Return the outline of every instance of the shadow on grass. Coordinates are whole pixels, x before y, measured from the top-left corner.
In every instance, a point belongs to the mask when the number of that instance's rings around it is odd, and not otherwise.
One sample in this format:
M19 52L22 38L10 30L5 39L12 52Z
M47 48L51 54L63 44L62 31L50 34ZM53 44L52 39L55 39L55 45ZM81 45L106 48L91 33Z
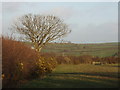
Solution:
M96 73L83 73L79 72L81 73L54 73L49 75L62 75L63 74L68 75L66 74L75 75L82 75L95 76L107 77L114 78L120 78L119 74L120 76L120 73L115 72L117 73L109 72L105 73L107 72Z
M52 74L41 80L41 79L34 80L26 84L21 86L23 88L117 88L118 86L118 82L116 81L107 79L107 80L97 78L91 77L78 76L80 75L78 74L84 74L82 73L55 73L53 74Z
M115 66L110 66L113 67L120 67L120 65L113 65Z

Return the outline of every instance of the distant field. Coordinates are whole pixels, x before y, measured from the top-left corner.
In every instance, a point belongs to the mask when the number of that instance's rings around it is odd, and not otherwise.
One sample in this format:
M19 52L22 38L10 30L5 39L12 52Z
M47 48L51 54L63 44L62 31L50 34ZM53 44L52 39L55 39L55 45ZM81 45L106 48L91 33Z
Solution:
M55 70L45 78L41 80L42 79L39 79L33 80L23 85L21 85L21 88L118 88L118 67L120 66L116 65L93 65L87 64L71 65L64 65L66 64L57 66Z
M80 44L66 43L61 44L57 43L52 43L47 45L45 45L47 46L42 49L43 54L44 53L56 53L60 55L71 55L75 56L88 55L98 56L101 57L112 56L116 53L118 52L118 43L108 43L94 44Z

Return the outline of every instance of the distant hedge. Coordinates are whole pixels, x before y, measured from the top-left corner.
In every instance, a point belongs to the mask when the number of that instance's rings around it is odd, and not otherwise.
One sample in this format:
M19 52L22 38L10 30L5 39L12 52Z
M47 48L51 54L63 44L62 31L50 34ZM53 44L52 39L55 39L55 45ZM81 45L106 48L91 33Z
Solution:
M101 62L103 64L118 64L120 61L119 62L120 58L118 56L114 56L104 57L100 57L88 55L76 56L68 56L70 55L66 56L62 56L54 53L43 53L44 56L50 56L50 55L55 57L56 60L58 64L92 64L94 62Z

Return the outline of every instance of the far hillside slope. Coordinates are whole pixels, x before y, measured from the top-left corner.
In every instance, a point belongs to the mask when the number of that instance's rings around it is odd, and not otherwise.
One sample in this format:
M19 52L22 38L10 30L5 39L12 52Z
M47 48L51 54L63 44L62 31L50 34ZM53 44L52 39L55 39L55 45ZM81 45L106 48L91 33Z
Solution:
M88 44L82 44L66 43L50 43L45 46L42 50L43 53L55 53L61 55L72 55L76 56L87 55L91 55L95 56L104 57L116 55L118 54L118 44L117 42L115 43L104 43Z

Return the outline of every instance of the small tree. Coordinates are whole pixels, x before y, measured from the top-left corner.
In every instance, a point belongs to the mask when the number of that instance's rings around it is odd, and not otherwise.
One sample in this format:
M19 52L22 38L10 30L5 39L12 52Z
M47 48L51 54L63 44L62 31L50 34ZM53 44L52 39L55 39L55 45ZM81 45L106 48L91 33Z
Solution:
M25 35L26 39L31 41L33 45L36 50L36 51L40 52L43 46L44 46L49 42L57 39L62 37L71 32L71 30L69 30L68 26L59 18L55 16L49 15L48 16L38 15L26 14L28 15L25 15L21 17L17 20L13 26L13 28L21 34Z

